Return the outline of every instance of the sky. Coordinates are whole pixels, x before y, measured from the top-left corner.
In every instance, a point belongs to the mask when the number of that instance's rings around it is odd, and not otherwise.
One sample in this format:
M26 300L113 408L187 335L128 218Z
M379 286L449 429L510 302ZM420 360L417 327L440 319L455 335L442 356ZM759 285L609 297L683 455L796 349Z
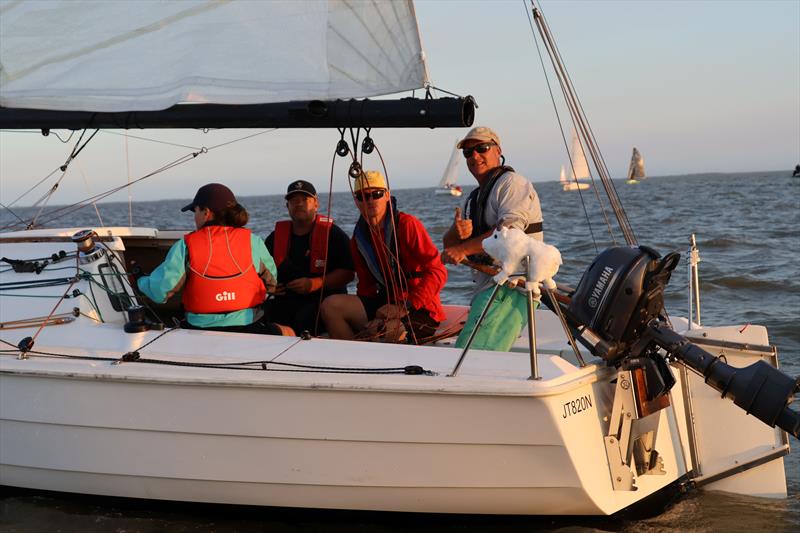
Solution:
M542 0L541 5L613 178L624 176L634 145L643 154L649 176L790 169L800 162L800 0L756 1L626 1ZM507 163L534 182L555 180L567 157L526 14L524 1L417 0L416 11L433 86L461 95L472 94L478 102L475 125L486 125L498 131ZM340 134L334 130L277 130L223 147L131 187L133 201L191 197L198 186L214 180L228 184L237 195L282 194L291 179L309 179L322 191L331 187L331 157ZM101 132L72 165L50 205L73 202L142 176L188 153L190 147L213 146L259 132L254 130L196 131L131 130L127 139L118 132ZM372 135L384 158L393 188L429 187L438 183L456 141L467 128L373 130ZM7 205L65 161L71 145L34 133L0 132L0 202ZM347 190L345 161L337 160L331 188L335 191ZM33 204L53 182L52 178L14 204L20 206ZM459 182L470 185L475 182L462 165ZM128 201L128 191L121 191L107 201ZM185 145L171 146L138 139L133 136ZM366 166L380 168L375 157Z

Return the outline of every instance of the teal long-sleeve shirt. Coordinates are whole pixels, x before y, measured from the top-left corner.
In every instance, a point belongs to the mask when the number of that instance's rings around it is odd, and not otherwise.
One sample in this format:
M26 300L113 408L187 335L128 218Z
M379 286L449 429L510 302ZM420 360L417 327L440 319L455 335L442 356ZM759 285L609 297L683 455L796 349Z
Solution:
M170 249L164 262L160 265L148 276L144 276L139 279L137 284L141 292L156 303L164 303L171 296L183 287L186 277L186 265L188 264L187 249L184 239L180 239ZM186 313L186 319L194 327L205 328L248 325L261 318L263 312L260 306L227 313L208 314ZM258 273L264 278L275 280L277 275L277 270L275 264L262 239L251 233L251 245L252 259ZM268 277L265 272L269 273Z

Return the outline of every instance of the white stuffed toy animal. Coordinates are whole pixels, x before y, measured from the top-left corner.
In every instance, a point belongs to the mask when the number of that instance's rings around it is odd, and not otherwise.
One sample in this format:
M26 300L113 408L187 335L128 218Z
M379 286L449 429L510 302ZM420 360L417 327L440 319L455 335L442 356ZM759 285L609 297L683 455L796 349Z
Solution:
M524 267L521 263L526 256L530 256L531 260L528 268L526 289L532 291L537 298L541 293L540 288L542 284L548 289L555 289L556 285L553 279L562 263L561 254L556 247L530 237L518 228L501 227L497 229L488 237L482 241L483 249L500 264L501 270L492 278L497 284L504 284L512 274L521 272Z

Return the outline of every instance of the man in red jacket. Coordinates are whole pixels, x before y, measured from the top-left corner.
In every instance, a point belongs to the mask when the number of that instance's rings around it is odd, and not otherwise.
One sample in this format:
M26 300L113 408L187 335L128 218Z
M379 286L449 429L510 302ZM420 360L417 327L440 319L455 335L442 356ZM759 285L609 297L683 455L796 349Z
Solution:
M406 341L417 344L424 342L434 334L439 323L446 318L439 295L447 280L447 272L429 235L420 221L412 215L398 211L382 174L377 171L367 171L355 181L354 196L361 215L354 230L351 247L358 280L357 295L332 295L323 302L321 309L322 318L332 338L350 339L366 329L385 335L387 340L403 340L401 322L407 334Z

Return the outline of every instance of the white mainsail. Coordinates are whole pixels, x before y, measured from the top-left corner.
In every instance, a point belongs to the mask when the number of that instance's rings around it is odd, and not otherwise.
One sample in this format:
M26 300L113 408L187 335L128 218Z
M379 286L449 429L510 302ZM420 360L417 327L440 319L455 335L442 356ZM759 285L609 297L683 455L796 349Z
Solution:
M27 2L0 0L0 107L109 112L161 110L178 103L251 104L318 99L359 98L399 92L424 87L429 79L412 1L345 2L334 0L292 0L252 1L236 0L167 2L147 0L122 0L113 2L40 0Z
M570 151L571 165L572 167L570 173L571 177L570 181L588 179L590 175L587 161L580 141L574 128L572 131L572 143Z
M627 176L627 180L645 179L646 177L643 158L637 148L634 146Z
M459 164L461 157L458 149L454 148L439 184L438 187L443 188L447 188L456 185ZM458 139L456 143L457 146Z

